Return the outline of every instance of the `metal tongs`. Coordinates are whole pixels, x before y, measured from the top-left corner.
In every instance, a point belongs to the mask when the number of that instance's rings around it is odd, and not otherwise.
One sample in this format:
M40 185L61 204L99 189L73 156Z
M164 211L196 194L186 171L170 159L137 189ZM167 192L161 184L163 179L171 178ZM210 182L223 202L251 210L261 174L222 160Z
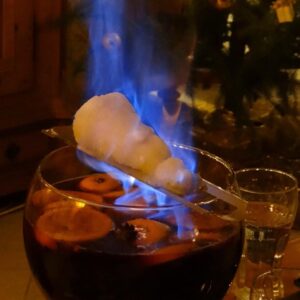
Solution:
M160 192L168 197L169 197L196 211L202 212L207 210L185 198L186 195L182 195L180 191L167 189L167 188L154 185L149 176L141 172L117 163L108 158L104 158L100 160L94 158L88 154L83 154L89 157L89 161L94 161L93 165L89 165L93 167L98 164L101 165L106 164L110 170L114 170L132 178L141 185L143 185ZM193 193L205 192L223 201L236 208L235 212L230 215L239 215L243 217L246 209L246 202L237 195L226 190L202 178L197 174L195 174L196 180L198 182L197 187L198 190L193 190ZM67 144L77 148L77 144L74 137L72 126L68 125L63 125L61 126L57 126L47 129L42 130L42 133L50 137L59 139Z

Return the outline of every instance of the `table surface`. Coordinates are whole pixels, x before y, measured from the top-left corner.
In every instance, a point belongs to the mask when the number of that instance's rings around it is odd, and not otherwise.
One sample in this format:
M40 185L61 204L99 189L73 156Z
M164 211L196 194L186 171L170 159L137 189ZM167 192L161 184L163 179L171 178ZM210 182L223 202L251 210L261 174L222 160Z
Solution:
M43 300L47 299L43 295L33 279L26 258L23 244L22 227L23 210L19 210L19 211L5 215L0 217L0 300Z
M298 230L292 230L290 236L289 240L282 262L282 267L285 268L296 268L300 269L300 231ZM226 295L223 300L237 300L248 299L247 294L248 293L244 294L244 292L238 296L236 295L234 285L232 285L229 289ZM254 263L253 266L255 266Z
M18 211L0 217L0 300L44 300L46 299L42 294L39 288L33 278L26 259L23 243L22 230L22 222L23 210ZM293 231L292 233L283 264L289 267L300 267L300 232Z

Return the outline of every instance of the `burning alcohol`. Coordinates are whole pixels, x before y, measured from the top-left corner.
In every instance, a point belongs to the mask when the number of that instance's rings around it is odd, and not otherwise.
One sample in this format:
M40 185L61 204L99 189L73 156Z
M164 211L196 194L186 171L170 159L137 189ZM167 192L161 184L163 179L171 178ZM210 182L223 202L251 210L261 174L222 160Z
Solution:
M243 243L240 219L222 218L222 206L218 207L218 201L211 199L204 204L211 209L211 214L192 211L178 204L171 199L166 199L164 205L160 205L153 195L146 200L137 187L133 186L127 193L118 181L105 174L91 175L90 170L79 162L73 148L62 148L48 156L42 163L36 175L26 206L24 222L24 237L27 254L34 274L48 296L54 299L153 299L157 297L161 299L221 299L225 293L237 267ZM234 188L234 181L230 181L231 171L224 162L215 160L207 154L199 152L203 167L216 165L206 173L216 172L215 179L227 178L226 184ZM131 195L125 203L119 204L119 199L127 195ZM212 213L217 206L219 216Z
M172 157L168 146L159 136L154 133L152 129L141 122L133 107L123 94L117 93L111 93L100 96L96 96L87 101L76 113L73 124L74 135L80 149L94 157L102 160L107 158L118 163L147 174L152 177L154 182L159 186L164 186L183 191L188 191L192 186L192 173L186 167L181 159Z

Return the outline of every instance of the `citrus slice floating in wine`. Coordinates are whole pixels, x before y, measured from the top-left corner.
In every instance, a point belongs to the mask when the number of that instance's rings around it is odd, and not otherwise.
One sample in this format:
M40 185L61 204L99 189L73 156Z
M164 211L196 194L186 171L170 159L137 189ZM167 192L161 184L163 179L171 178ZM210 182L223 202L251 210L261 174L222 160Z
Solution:
M55 242L75 243L98 239L103 237L109 233L113 229L114 225L111 219L105 214L89 207L79 207L75 205L71 205L66 202L65 204L55 208L46 210L44 214L40 216L36 223L36 237L41 244L48 247L50 244L53 249Z

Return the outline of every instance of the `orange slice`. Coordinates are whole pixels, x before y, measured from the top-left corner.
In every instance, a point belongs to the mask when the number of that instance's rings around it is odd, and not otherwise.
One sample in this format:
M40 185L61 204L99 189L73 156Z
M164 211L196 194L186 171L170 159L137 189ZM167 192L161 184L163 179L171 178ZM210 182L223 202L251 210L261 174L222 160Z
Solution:
M180 236L176 236L176 239L179 239L181 241L185 241L193 239L198 241L205 240L209 240L212 242L217 242L223 239L228 233L232 231L233 227L232 222L224 220L216 216L212 215L189 212L180 217L180 213L176 218L173 214L166 217L166 222L172 225L177 226L182 229Z
M176 244L167 246L154 251L149 255L145 255L144 259L146 264L151 265L164 263L173 260L177 259L196 249L196 245L195 244L191 242L187 242L187 243Z
M117 207L119 205L131 207L145 207L145 208L149 207L149 206L146 201L142 196L138 197L135 197L127 199L124 203L119 203L115 206Z
M122 188L121 190L117 190L105 193L102 195L103 199L107 201L112 201L126 194L125 193L125 192Z
M138 188L134 186L130 188L128 192L126 192L123 188L109 192L102 194L102 198L103 196L104 200L111 201L118 199L120 197L125 195L126 193L129 197L128 203L129 201L130 203L131 195L135 195L133 194L138 191ZM134 199L134 196L131 197Z
M57 242L42 231L41 231L37 228L35 228L35 237L38 242L43 246L48 248L54 250L57 248Z
M66 190L61 190L62 193L72 196L72 197L80 199L89 201L97 204L101 204L103 201L103 199L101 195L97 194L89 193L80 191Z
M44 211L52 209L50 210L61 208L69 207L73 207L77 204L74 202L65 200L61 200L59 201L53 202L46 205L44 208Z
M41 207L49 203L61 200L61 196L52 190L48 188L43 188L43 189L35 191L32 196L31 198L31 202L34 206Z
M128 202L126 205L128 206L137 207L149 207L148 203L147 202L144 197L140 196L141 197L137 197L130 200Z
M136 243L139 245L150 245L158 242L165 238L166 238L170 231L170 229L167 225L157 221L148 219L138 218L140 219L135 219L128 221L127 220L127 224L134 226L134 230L135 230L137 234L137 238Z
M86 177L80 181L79 186L79 187L82 191L101 194L113 191L117 189L119 190L121 187L121 183L109 175L105 173L100 173L98 174L94 174Z
M194 213L195 212L189 212L191 213L186 213L182 216L178 215L177 219L173 214L167 217L166 216L166 221L171 224L174 225L183 226L184 228L191 229L197 229L200 231L217 231L227 226L231 226L231 225L230 221L223 220L220 218L214 215Z
M138 187L132 187L127 193L128 198L123 202L125 203L119 203L118 205L130 206L135 207L149 207L149 205L143 196L138 196L134 193L138 191ZM124 189L120 190L117 190L103 194L101 195L105 201L112 202L125 195L126 191Z
M105 214L89 207L77 207L76 205L66 204L52 209L46 210L44 214L39 217L36 223L35 228L36 237L39 242L46 247L53 248L54 243L59 242L73 243L78 242L83 242L101 238L108 234L113 228L113 221Z

